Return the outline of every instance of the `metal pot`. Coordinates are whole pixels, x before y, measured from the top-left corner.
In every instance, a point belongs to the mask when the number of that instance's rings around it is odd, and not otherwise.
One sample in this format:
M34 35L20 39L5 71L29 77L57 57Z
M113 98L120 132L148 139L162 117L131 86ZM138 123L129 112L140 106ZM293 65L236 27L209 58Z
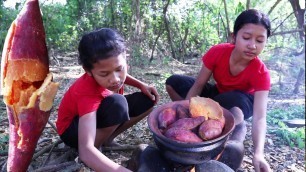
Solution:
M186 143L173 140L168 138L163 135L158 127L158 122L157 118L161 111L166 108L171 107L177 104L180 104L188 108L189 108L189 100L185 100L181 101L177 101L165 104L154 109L149 115L147 120L150 131L153 133L153 138L157 147L159 148L165 158L171 161L187 165L200 164L204 162L212 159L222 152L225 143L228 138L229 134L231 133L234 128L234 120L233 116L231 112L223 108L223 112L225 119L225 126L221 135L217 138L211 140L205 141L198 143Z

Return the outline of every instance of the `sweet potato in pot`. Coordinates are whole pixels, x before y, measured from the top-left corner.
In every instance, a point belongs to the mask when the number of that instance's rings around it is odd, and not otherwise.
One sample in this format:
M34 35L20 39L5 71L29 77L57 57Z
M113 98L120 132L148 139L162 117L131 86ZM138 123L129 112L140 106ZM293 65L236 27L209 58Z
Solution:
M216 120L211 119L204 121L200 126L198 132L199 136L204 140L210 140L216 138L221 135L224 125L220 120Z
M182 128L174 127L172 127L167 130L164 135L168 138L174 140L189 143L198 143L203 141L203 140L190 130Z
M198 116L200 117L192 118L183 118L179 119L170 125L169 128L174 128L172 127L187 129L187 130L191 130L197 127L206 120L205 119L203 116Z
M161 129L165 129L171 124L177 120L176 111L176 110L171 107L166 107L168 108L163 109L158 116L158 120L159 128Z
M176 112L177 116L179 119L184 118L189 118L190 117L190 113L188 108L183 106L183 105L178 104L177 106L176 104Z
M5 40L1 62L1 93L3 96L3 100L7 108L7 114L9 121L9 151L7 163L7 172L25 172L30 164L38 140L48 120L53 103L53 101L58 89L58 83L52 82L52 73L49 73L49 61L45 39L45 35L43 23L39 6L38 0L27 0L22 10L17 17L12 23Z

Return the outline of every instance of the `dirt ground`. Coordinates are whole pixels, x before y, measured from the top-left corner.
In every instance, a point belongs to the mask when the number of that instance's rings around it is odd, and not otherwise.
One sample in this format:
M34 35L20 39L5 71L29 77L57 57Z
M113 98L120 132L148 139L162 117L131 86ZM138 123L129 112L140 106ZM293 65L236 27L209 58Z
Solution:
M92 171L81 163L75 163L77 160L77 154L70 149L65 147L63 143L58 144L59 138L53 125L55 125L58 106L64 93L76 78L83 74L83 69L77 63L77 55L73 53L62 55L57 55L52 58L50 70L54 75L54 80L60 83L60 88L54 101L54 106L50 116L50 120L42 134L37 146L37 151L29 168L29 171L48 171L45 167L50 167L49 171ZM265 150L266 158L274 171L302 172L305 171L305 150L300 149L283 144L279 140L280 138L272 134L268 134L266 139ZM135 77L145 82L155 85L159 91L161 98L156 107L171 101L165 92L164 86L164 82L167 76L174 73L179 74L183 74L195 76L200 69L200 65L186 65L175 61L171 61L166 65L151 65L145 68L134 67L130 67L129 73ZM104 150L105 155L116 162L125 166L127 161L131 156L134 147L140 144L154 144L151 133L148 127L146 119L143 120L116 138L117 142L128 146L123 150ZM268 109L297 104L305 104L305 91L297 95L271 95L269 99ZM241 171L245 171L250 172L254 171L252 164L252 154L253 144L251 140L251 121L247 121L248 132L245 142L245 155L241 169ZM1 133L8 132L8 123L5 119L1 121L0 128ZM3 153L0 157L0 169L5 172L5 161L8 156ZM2 104L0 115L6 115ZM128 93L135 90L127 87L125 92ZM44 152L40 156L38 152ZM47 148L49 149L42 151Z

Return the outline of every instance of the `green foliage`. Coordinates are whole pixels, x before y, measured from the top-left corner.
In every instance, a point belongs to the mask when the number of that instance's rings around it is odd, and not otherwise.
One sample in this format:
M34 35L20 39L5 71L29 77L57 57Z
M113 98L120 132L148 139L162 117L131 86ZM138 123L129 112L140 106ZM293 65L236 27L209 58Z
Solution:
M274 133L282 139L284 143L285 143L292 147L297 146L302 149L305 148L305 127L297 128L290 128L282 121L285 120L298 118L301 119L305 119L305 107L301 105L297 105L295 106L291 106L287 108L279 108L273 109L268 112L267 118L267 122L269 126L275 126L279 129L273 130L269 130L269 132Z
M297 146L298 148L303 149L305 148L305 127L299 128L288 128L283 122L279 122L279 124L277 124L281 127L279 129L275 131L275 134L282 138L284 142L285 143L286 143L291 147Z

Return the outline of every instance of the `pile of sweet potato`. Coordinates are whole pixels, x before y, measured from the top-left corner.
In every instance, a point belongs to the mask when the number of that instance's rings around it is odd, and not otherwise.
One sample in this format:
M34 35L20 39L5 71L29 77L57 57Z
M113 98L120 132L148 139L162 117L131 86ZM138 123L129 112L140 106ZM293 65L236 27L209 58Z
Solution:
M210 140L216 138L220 136L223 130L225 123L225 119L223 115L223 111L219 104L213 100L208 98L198 97L194 97L190 99L189 107L184 106L180 104L174 104L173 106L169 107L163 109L158 116L158 126L162 134L168 138L178 141L182 142L191 143L196 143L205 141Z

